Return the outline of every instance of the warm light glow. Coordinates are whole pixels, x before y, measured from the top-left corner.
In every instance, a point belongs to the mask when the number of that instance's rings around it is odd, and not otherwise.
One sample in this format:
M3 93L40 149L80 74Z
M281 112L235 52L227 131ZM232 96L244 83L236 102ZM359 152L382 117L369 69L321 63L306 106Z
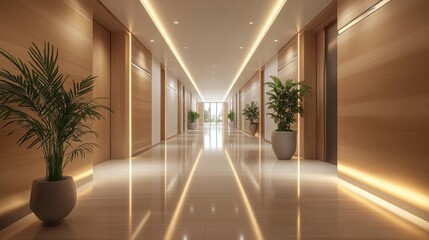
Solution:
M233 81L226 92L226 93L223 99L223 102L225 102L229 93L237 81L242 72L253 55L266 34L283 7L287 0L279 0L275 6L272 10L271 13L268 17L263 26L251 48L250 48L248 53Z
M131 236L132 230L132 177L132 68L131 70L132 64L132 35L130 31L129 33L129 84L128 88L129 94L129 126L129 176L129 224L128 222L129 230L129 236Z
M177 179L177 175L170 183L167 187L167 193L170 191L177 181L178 177Z
M129 74L128 78L129 84L128 88L129 94L129 115L128 113L129 121L129 155L130 161L131 163L132 151L132 68L131 70L132 64L132 35L130 31L129 33Z
M164 240L167 240L172 239L177 223L180 214L183 207L183 204L188 192L190 184L191 184L195 171L201 157L202 152L202 148L198 154L188 178L179 200L174 212L173 216L169 224Z
M391 0L382 0L367 10L357 17L340 29L338 31L339 36L341 34L347 30L352 27L356 24L364 19L379 9L389 2Z
M143 218L139 224L131 237L131 240L137 239L137 237L146 223L149 218L151 214L151 211L148 211Z
M263 139L262 133L259 137L259 153L258 157L259 163L259 186L262 186L262 144L263 140L262 137ZM260 190L259 188L258 190ZM261 130L261 127L260 128Z
M168 179L167 174L167 141L165 141L164 144L164 210L165 212L167 208L168 190L167 183Z
M4 201L4 200L1 202L7 202L7 204L2 204L2 206L0 206L0 216L2 216L9 212L13 211L22 207L28 204L28 196L21 194L19 195L21 196L15 196L11 198L8 198L8 201Z
M343 180L339 179L338 180L341 186L367 199L381 207L410 222L426 230L427 231L429 231L429 222L414 215L388 202L380 198L361 189Z
M91 193L92 193L93 189L93 185L90 181L89 183L83 185L77 188L77 197L80 198L85 196Z
M298 160L298 164L299 164L301 153L301 133L300 135L301 125L300 127L301 122L300 120L301 118L299 112L297 115L297 148ZM301 77L300 70L300 53L301 55L300 46L300 41L301 33L298 33L298 51L297 58L298 64L297 63L298 78L298 82L302 81L301 80L300 75ZM300 88L299 84L298 86L298 90Z
M202 102L204 102L204 101L203 97L198 88L190 72L178 52L170 37L164 27L161 23L160 19L151 4L148 0L140 0L140 1L157 28L163 37L171 51L172 51L177 60L180 64L193 85L197 92L201 98ZM178 25L178 22L173 22Z
M366 173L350 167L339 164L338 167L338 172L353 178L370 186L380 190L391 195L411 204L421 208L427 211L429 210L429 197L421 193L416 190L411 186L404 186L399 183L392 182Z
M74 181L77 182L78 182L93 175L93 170L91 166L91 169L89 169L74 176L73 177Z
M264 238L261 231L253 210L251 206L245 191L239 178L235 168L229 155L226 149L225 148L225 153L227 157L229 163L234 175L236 181L238 186L248 214L251 221L252 227L255 233L256 239L264 239Z
M297 240L300 240L301 238L301 215L300 206L300 202L298 201L297 217Z

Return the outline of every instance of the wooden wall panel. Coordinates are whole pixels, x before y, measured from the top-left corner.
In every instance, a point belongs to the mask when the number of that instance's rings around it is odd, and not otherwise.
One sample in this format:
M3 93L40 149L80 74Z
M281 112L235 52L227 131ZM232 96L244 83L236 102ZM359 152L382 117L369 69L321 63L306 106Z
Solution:
M204 102L197 102L197 107L196 111L198 112L200 117L199 116L198 123L198 127L201 128L204 126Z
M1 24L0 39L0 47L27 61L28 57L26 52L32 41L39 46L43 46L43 42L48 41L59 49L59 59L60 71L70 75L67 85L71 85L71 79L80 80L92 74L92 34L93 28L91 8L86 1L56 1L42 0L32 1L19 0L15 1L3 1L0 8L0 20ZM19 132L13 136L6 136L7 132L15 127L10 125L8 129L0 128L0 230L6 226L29 212L28 206L29 192L33 179L44 176L45 172L44 161L40 152L35 150L26 150L25 146L19 148L15 143L19 135ZM84 176L91 178L92 174L92 156L90 155L85 159L77 159L66 168L65 174L74 176L79 185L82 179L79 174L88 173ZM0 67L13 70L4 59L0 59Z
M429 126L428 122L429 116L429 67L429 2L424 0L403 1L393 0L379 10L340 35L338 39L339 74L338 89L338 108L339 176L411 212L428 221L429 217L429 189L426 185L429 181ZM344 11L353 5L353 1L347 1L339 10ZM384 182L390 185L377 184L377 182ZM340 11L338 17L345 16ZM371 181L372 177L378 181ZM407 191L406 195L401 191Z
M280 49L278 53L278 65L279 71L287 65L296 58L297 58L298 54L298 38L299 37L295 36L289 42L285 44L285 46ZM294 78L294 80L297 80L297 78Z
M321 161L325 161L325 62L324 58L325 54L325 34L323 30L317 33L316 47L317 49L316 55L317 57L316 63L317 81L316 93L317 97L317 139L316 155L317 159Z
M372 6L381 0L358 0L360 1L352 0L341 0L339 1L338 2L338 29L340 29L351 21L353 20Z
M152 145L152 94L151 69L151 54L134 36L132 39L132 114L132 154L134 155L143 151L151 147Z
M129 146L130 142L129 135L129 130L130 126L129 121L129 100L130 62L129 49L130 35L126 32L123 31L119 32L112 32L111 35L111 106L113 113L111 117L111 159L124 159L130 157Z
M137 65L145 71L149 73L151 73L152 67L152 57L150 51L133 36L132 39L132 63L136 64Z
M166 86L165 90L166 104L166 113L165 111L166 117L166 138L168 139L173 137L179 134L178 127L178 102L179 98L178 89L178 79L169 72L167 70L166 79Z
M177 115L178 120L177 124L178 134L182 133L183 112L183 107L182 109L183 103L183 87L181 81L178 81L178 86L177 90L178 96L177 106L178 112L177 110L178 115L178 117Z
M286 79L291 79L295 81L298 81L298 37L296 36L286 44L278 53L278 65L279 69L278 74L279 79L285 83ZM291 129L297 132L298 126L298 121L291 125ZM300 142L300 147L299 145L300 150L303 150L304 144L303 146L302 135L301 133ZM298 146L295 153L298 154Z
M301 123L300 125L303 148L301 154L306 159L316 159L317 147L317 137L316 133L317 129L317 85L316 44L316 35L309 32L302 33L300 38L301 42L300 46L301 54L300 80L305 82L308 86L312 88L304 99L304 117L300 118Z
M260 98L260 71L257 71L247 83L240 89L240 105L241 103L240 109L241 109L239 113L238 114L242 115L242 109L243 111L245 105L249 104L253 101L255 101L260 111L261 108L260 103L261 103ZM246 120L244 116L242 116L241 121L241 130L242 130L249 133L250 131L250 121ZM255 122L259 122L259 118L258 120ZM257 133L259 133L259 127Z
M94 22L93 29L93 72L94 76L97 76L96 85L94 92L95 97L107 98L98 101L101 103L110 107L110 42L110 32L96 22ZM96 140L101 149L94 149L94 164L96 164L110 159L110 113L105 112L104 117L106 119L98 121L95 125L95 130L102 136Z
M161 126L160 130L161 132L161 140L165 140L167 139L166 134L166 92L166 70L164 66L161 66L161 93L160 97L161 107Z
M145 72L133 66L132 71L132 151L134 155L152 146L152 132L151 128L152 124L152 111L151 106L152 100L151 89L151 76Z

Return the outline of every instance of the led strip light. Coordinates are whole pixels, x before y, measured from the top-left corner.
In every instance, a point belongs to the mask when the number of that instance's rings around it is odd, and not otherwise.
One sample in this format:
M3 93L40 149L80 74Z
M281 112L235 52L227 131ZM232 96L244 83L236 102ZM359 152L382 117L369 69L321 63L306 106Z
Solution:
M173 42L159 19L160 19L157 15L152 6L149 2L148 0L140 0L141 3L159 31L162 36L166 42L168 46L173 53L177 60L180 64L194 87L201 98L203 102L205 102L204 101L203 97L198 88L190 72L187 68L173 43Z
M346 31L373 13L382 7L389 2L391 1L389 0L382 0L370 8L354 19L347 24L345 26L338 30L338 33L339 35Z
M276 18L287 1L288 0L281 0L277 2L277 3L264 25L264 26L256 39L244 61L230 86L226 92L223 102L225 102L226 99L231 90L236 83L239 77L249 61L255 52L257 48L270 28Z

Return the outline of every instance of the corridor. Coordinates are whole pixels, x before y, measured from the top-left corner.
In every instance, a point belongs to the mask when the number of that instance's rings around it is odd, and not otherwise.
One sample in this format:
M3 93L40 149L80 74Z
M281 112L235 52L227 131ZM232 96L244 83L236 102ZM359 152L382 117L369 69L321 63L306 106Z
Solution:
M39 221L31 214L0 232L0 239L178 239L182 240L223 239L366 239L429 239L428 233L394 215L363 198L347 188L337 179L335 166L318 161L304 160L278 161L275 157L269 144L257 137L249 137L240 131L224 129L218 125L210 125L201 130L187 132L158 145L130 160L110 160L94 167L93 180L78 189L78 200L75 210L57 227L42 227Z

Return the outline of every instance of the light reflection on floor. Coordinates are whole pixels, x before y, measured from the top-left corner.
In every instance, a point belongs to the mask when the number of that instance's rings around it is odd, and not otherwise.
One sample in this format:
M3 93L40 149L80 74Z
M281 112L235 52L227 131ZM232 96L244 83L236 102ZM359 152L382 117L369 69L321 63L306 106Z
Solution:
M224 129L216 124L200 130L187 132L153 148L131 160L118 160L106 162L94 167L94 180L80 189L78 204L70 216L62 224L55 227L44 227L31 215L0 232L0 239L182 239L326 239L368 239L372 238L395 239L429 239L429 233L405 221L338 185L335 166L317 161L305 160L277 161L273 153L270 144L257 137L250 137L236 130Z

